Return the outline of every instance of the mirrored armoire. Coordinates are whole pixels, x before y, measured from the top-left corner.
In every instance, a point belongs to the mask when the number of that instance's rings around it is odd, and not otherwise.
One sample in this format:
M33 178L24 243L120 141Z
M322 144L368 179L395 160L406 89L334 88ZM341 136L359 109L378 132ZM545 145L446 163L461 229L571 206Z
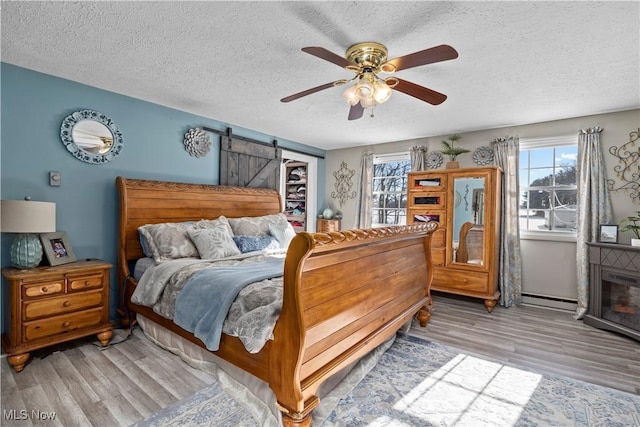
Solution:
M421 222L438 221L439 227L432 239L432 258L434 273L431 290L483 299L488 312L492 311L500 296L498 284L500 233L500 215L502 171L499 167L478 167L414 172L408 173L407 224L413 224Z

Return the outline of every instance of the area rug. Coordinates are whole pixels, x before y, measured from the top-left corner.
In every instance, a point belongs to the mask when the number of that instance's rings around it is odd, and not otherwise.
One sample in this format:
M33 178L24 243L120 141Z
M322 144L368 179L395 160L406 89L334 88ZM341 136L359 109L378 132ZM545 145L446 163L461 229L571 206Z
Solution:
M640 396L556 375L545 374L511 366L408 335L400 335L368 374L339 400L331 413L319 423L314 419L314 426L491 426L640 426ZM135 426L258 426L246 409L215 383L186 399L168 407L140 422Z

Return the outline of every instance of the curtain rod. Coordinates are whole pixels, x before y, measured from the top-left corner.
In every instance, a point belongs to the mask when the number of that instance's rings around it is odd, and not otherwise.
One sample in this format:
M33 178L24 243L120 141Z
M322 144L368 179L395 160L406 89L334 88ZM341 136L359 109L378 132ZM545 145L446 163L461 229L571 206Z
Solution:
M265 142L246 137L240 136L236 134L232 134L232 128L227 128L227 130L223 131L207 127L202 127L203 130L209 132L219 135L233 138L249 142L277 148L278 146L276 139L271 143L265 143ZM279 147L284 150L322 159L324 159L324 156L303 151L291 148L287 148Z

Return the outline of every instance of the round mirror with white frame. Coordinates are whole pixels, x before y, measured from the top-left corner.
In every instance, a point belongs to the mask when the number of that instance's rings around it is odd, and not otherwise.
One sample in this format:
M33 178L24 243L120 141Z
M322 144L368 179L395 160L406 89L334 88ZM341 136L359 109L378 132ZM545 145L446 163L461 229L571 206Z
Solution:
M122 135L115 124L108 116L93 110L80 110L69 115L63 120L60 132L61 140L69 152L76 158L82 161L93 164L103 164L112 160L120 154L123 144Z

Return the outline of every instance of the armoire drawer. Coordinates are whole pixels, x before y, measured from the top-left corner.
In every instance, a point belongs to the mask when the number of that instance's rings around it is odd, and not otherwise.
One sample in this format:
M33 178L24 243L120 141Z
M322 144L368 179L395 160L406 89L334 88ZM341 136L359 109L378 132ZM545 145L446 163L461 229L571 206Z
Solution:
M486 294L491 293L489 288L488 273L455 270L449 269L435 269L433 279L432 286L435 288L443 288L460 290L464 291L482 293Z

